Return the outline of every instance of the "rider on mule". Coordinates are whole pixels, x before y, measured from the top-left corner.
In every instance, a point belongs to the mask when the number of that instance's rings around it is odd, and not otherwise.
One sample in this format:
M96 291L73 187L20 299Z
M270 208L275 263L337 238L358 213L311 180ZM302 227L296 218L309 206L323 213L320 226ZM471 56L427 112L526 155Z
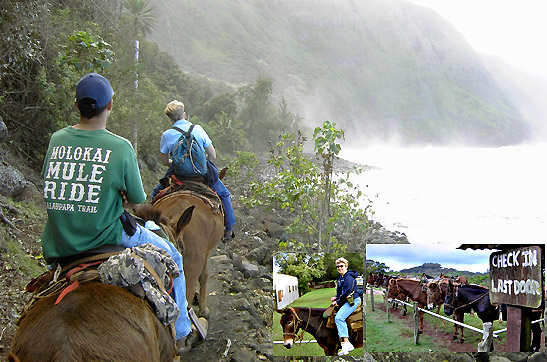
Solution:
M360 305L361 299L356 290L356 281L355 279L358 275L357 271L353 270L348 270L348 261L344 258L338 258L335 263L340 276L337 283L337 292L336 297L332 297L331 300L333 306L341 306L335 317L335 321L337 328L339 337L343 340L341 344L341 350L338 355L348 355L354 348L354 347L349 340L349 334L346 321L347 317Z
M232 228L235 224L235 217L230 198L230 194L227 188L217 176L212 176L208 166L208 179L213 178L209 182L208 186L215 191L221 200L226 214L224 240L233 239L234 235ZM176 128L170 128L163 132L160 144L160 149L163 165L170 166L163 177L166 178L176 174L170 156L175 149L181 134ZM184 104L178 100L174 100L167 105L164 112L170 119L175 127L183 131L188 132L193 124L186 119L186 114L184 111ZM210 163L216 159L216 152L211 140L203 128L199 125L195 125L192 129L192 134L195 138L203 147ZM152 195L153 199L163 187L161 183L154 188Z
M52 135L43 165L44 193L48 217L41 241L45 260L53 268L67 258L108 245L115 245L128 248L143 244L150 243L167 251L176 263L181 275L174 279L172 296L181 312L175 323L177 345L180 353L188 350L199 341L199 336L188 317L185 282L181 255L173 245L147 229L138 225L126 229L126 225L121 226L124 215L124 206L136 206L146 199L134 150L129 141L106 130L107 119L112 109L114 92L108 80L99 74L91 73L81 78L76 87L76 95L75 104L80 113L80 120L76 125L67 127L56 132Z

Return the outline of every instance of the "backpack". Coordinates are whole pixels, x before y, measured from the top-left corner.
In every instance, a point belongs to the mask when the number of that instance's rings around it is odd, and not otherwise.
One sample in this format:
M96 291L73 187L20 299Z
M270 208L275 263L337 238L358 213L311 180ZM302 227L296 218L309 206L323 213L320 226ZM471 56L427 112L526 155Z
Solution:
M194 127L193 123L187 132L182 131L179 127L172 127L182 133L171 155L175 174L188 177L205 176L207 172L207 160L205 151L203 147L195 138L191 133Z

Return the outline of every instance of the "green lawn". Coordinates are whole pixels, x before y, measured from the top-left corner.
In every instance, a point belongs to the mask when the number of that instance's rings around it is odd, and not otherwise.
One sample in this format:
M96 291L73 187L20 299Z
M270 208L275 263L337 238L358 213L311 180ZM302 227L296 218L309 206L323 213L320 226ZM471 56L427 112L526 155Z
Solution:
M445 351L451 341L451 337L454 331L453 323L446 321L443 323L442 319L424 313L424 321L425 329L448 334L447 336L438 337L434 339L425 333L420 335L418 345L414 345L413 330L413 311L411 307L407 307L408 312L404 320L400 320L392 315L389 323L387 321L387 315L383 307L384 303L384 298L380 295L376 295L374 299L375 305L375 312L371 311L370 296L368 296L367 305L365 310L366 320L366 352L414 352ZM482 339L482 334L476 332L466 328L464 328L465 343L469 343L473 345L476 352L476 346ZM476 315L465 314L464 319L464 323L475 327L482 330L483 323ZM502 322L494 321L493 327L494 331L499 330L506 327L506 322ZM497 339L493 339L495 344L505 343L506 339L506 334L502 332ZM443 311L443 307L441 307L440 315L446 316Z
M290 304L290 306L295 307L327 308L330 304L330 298L336 295L336 288L325 288L310 292L304 295L297 300ZM296 344L290 349L285 348L282 344L274 344L273 348L274 356L324 356L324 350L316 343L307 343L305 344ZM274 312L273 321L273 341L283 341L283 332L280 323L279 324L281 314ZM363 348L357 348L349 354L353 356L363 356ZM314 337L308 333L304 333L303 341L314 340Z

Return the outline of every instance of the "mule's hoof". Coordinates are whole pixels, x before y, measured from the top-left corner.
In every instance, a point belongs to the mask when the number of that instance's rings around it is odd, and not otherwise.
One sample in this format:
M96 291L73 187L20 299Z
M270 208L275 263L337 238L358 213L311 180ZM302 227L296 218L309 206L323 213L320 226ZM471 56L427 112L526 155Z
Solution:
M201 311L200 310L199 315L200 319L202 317L206 319L209 319L210 311L209 313L209 308L207 307L205 308Z
M464 338L460 338L459 343L463 343L462 344L464 343Z
M224 235L222 241L225 242L230 241L231 239L235 238L235 233L231 230L225 230Z
M452 339L452 340L456 340L458 337L457 336L453 336Z
M419 330L418 333L419 334L423 334L423 330Z

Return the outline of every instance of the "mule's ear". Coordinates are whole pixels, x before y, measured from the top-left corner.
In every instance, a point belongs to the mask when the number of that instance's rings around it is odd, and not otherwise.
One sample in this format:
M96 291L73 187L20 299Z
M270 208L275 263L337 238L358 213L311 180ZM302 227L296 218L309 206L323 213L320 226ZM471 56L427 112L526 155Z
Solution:
M276 312L280 314L283 314L285 310L286 309L283 309L279 310L281 309L276 309Z
M20 361L17 356L10 352L7 357L9 362L20 362Z
M223 169L219 171L219 179L222 180L225 176L228 170L228 167L224 167Z
M191 219L195 206L191 206L185 210L179 219L177 223L176 232L178 234L187 226Z

